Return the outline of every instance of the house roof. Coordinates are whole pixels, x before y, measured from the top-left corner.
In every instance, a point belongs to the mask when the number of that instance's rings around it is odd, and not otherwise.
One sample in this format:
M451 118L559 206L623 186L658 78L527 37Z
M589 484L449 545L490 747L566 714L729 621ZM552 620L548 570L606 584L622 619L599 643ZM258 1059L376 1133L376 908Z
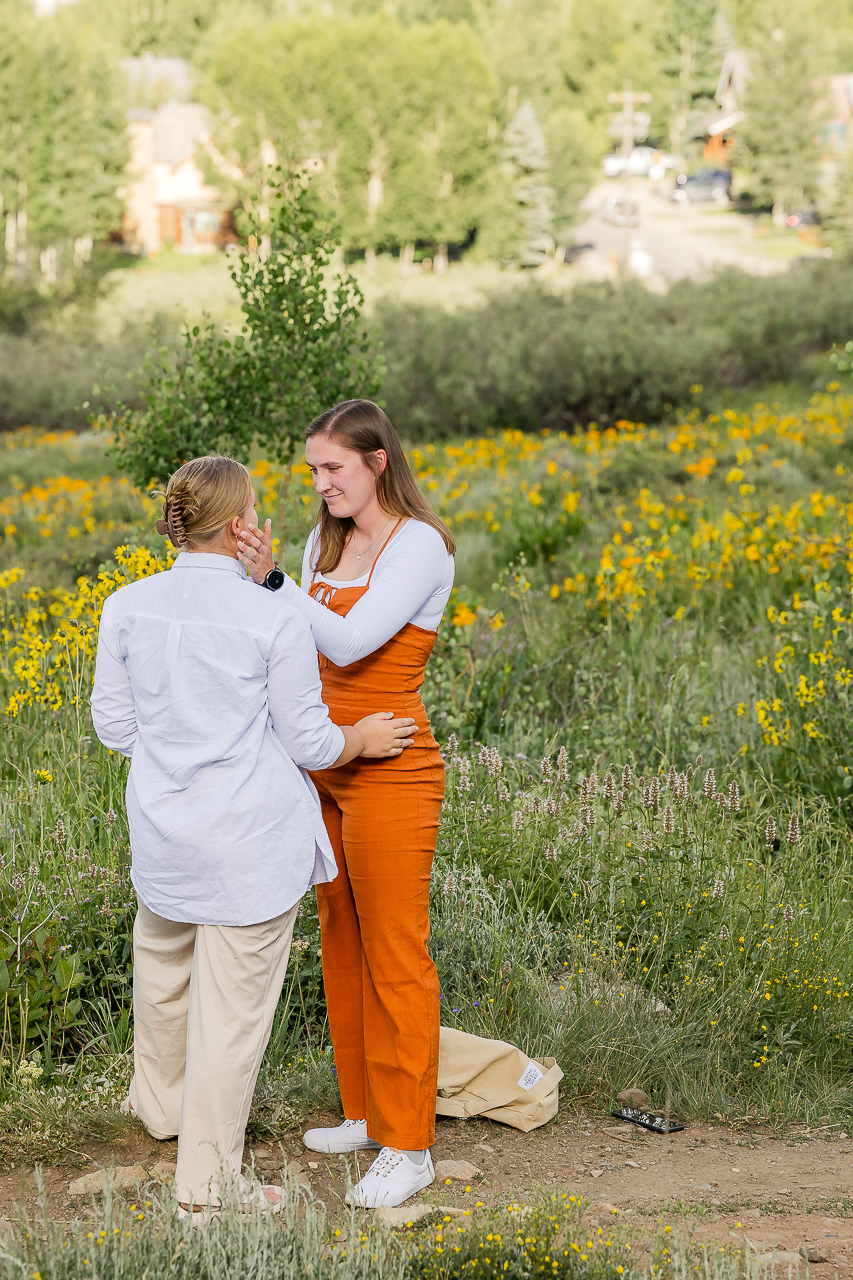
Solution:
M750 77L750 72L747 54L743 50L733 49L726 52L715 92L715 99L720 105L730 109L737 109L738 104L742 101L746 85Z
M197 103L183 103L171 101L165 104L152 114L154 133L154 162L176 167L193 156L199 148L211 135L210 115L206 107Z

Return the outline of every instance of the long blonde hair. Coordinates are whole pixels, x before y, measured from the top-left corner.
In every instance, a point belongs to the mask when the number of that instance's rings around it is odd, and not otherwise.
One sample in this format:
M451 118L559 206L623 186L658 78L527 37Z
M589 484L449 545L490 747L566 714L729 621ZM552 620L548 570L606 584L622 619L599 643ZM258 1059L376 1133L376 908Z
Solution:
M210 543L227 527L235 516L242 516L251 505L253 488L250 472L242 463L225 456L212 455L190 460L184 464L171 476L164 495L163 516L157 523L158 531L169 538L177 548L198 547Z
M441 535L449 554L455 555L456 545L451 532L435 513L419 490L394 427L382 409L369 400L349 400L338 404L317 417L307 429L306 440L324 433L347 449L358 452L375 477L377 501L383 510L398 517L411 517L431 526ZM354 524L352 517L337 517L331 514L326 504L321 502L318 520L319 544L313 568L322 575L337 568ZM377 450L386 451L386 467L380 473Z

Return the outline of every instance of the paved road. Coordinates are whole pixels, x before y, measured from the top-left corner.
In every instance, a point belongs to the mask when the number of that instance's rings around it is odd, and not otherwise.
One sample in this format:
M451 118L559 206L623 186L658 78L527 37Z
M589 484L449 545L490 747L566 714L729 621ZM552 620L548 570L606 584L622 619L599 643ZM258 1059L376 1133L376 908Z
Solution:
M602 219L600 211L608 195L624 191L624 181L606 180L598 184L583 203L590 216L575 231L577 243L591 242L595 248L578 262L585 274L605 276L613 274L626 257L630 240L639 240L652 257L653 281L662 284L685 277L704 277L723 265L734 265L754 274L772 274L786 271L790 258L769 256L755 240L755 225L752 217L709 205L678 205L669 200L673 180L658 184L635 178L631 182L630 192L639 209L640 225L632 228L616 227Z

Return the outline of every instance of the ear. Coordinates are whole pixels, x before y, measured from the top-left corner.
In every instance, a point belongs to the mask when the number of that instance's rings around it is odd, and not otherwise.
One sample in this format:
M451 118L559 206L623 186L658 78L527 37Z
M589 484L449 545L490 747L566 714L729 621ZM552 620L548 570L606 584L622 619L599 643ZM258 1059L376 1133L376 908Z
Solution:
M229 531L234 537L238 537L243 528L242 519L240 516L234 516L229 526Z
M385 470L387 463L387 452L383 449L377 449L374 455L376 457L378 465L378 474L381 475Z

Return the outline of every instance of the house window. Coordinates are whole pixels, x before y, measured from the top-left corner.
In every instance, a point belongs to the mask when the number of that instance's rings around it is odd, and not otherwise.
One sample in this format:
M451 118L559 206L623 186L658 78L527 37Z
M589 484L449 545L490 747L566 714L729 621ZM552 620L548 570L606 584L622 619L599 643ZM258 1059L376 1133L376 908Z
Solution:
M196 214L195 225L197 234L217 235L221 229L221 222L222 216L219 211L200 211Z

